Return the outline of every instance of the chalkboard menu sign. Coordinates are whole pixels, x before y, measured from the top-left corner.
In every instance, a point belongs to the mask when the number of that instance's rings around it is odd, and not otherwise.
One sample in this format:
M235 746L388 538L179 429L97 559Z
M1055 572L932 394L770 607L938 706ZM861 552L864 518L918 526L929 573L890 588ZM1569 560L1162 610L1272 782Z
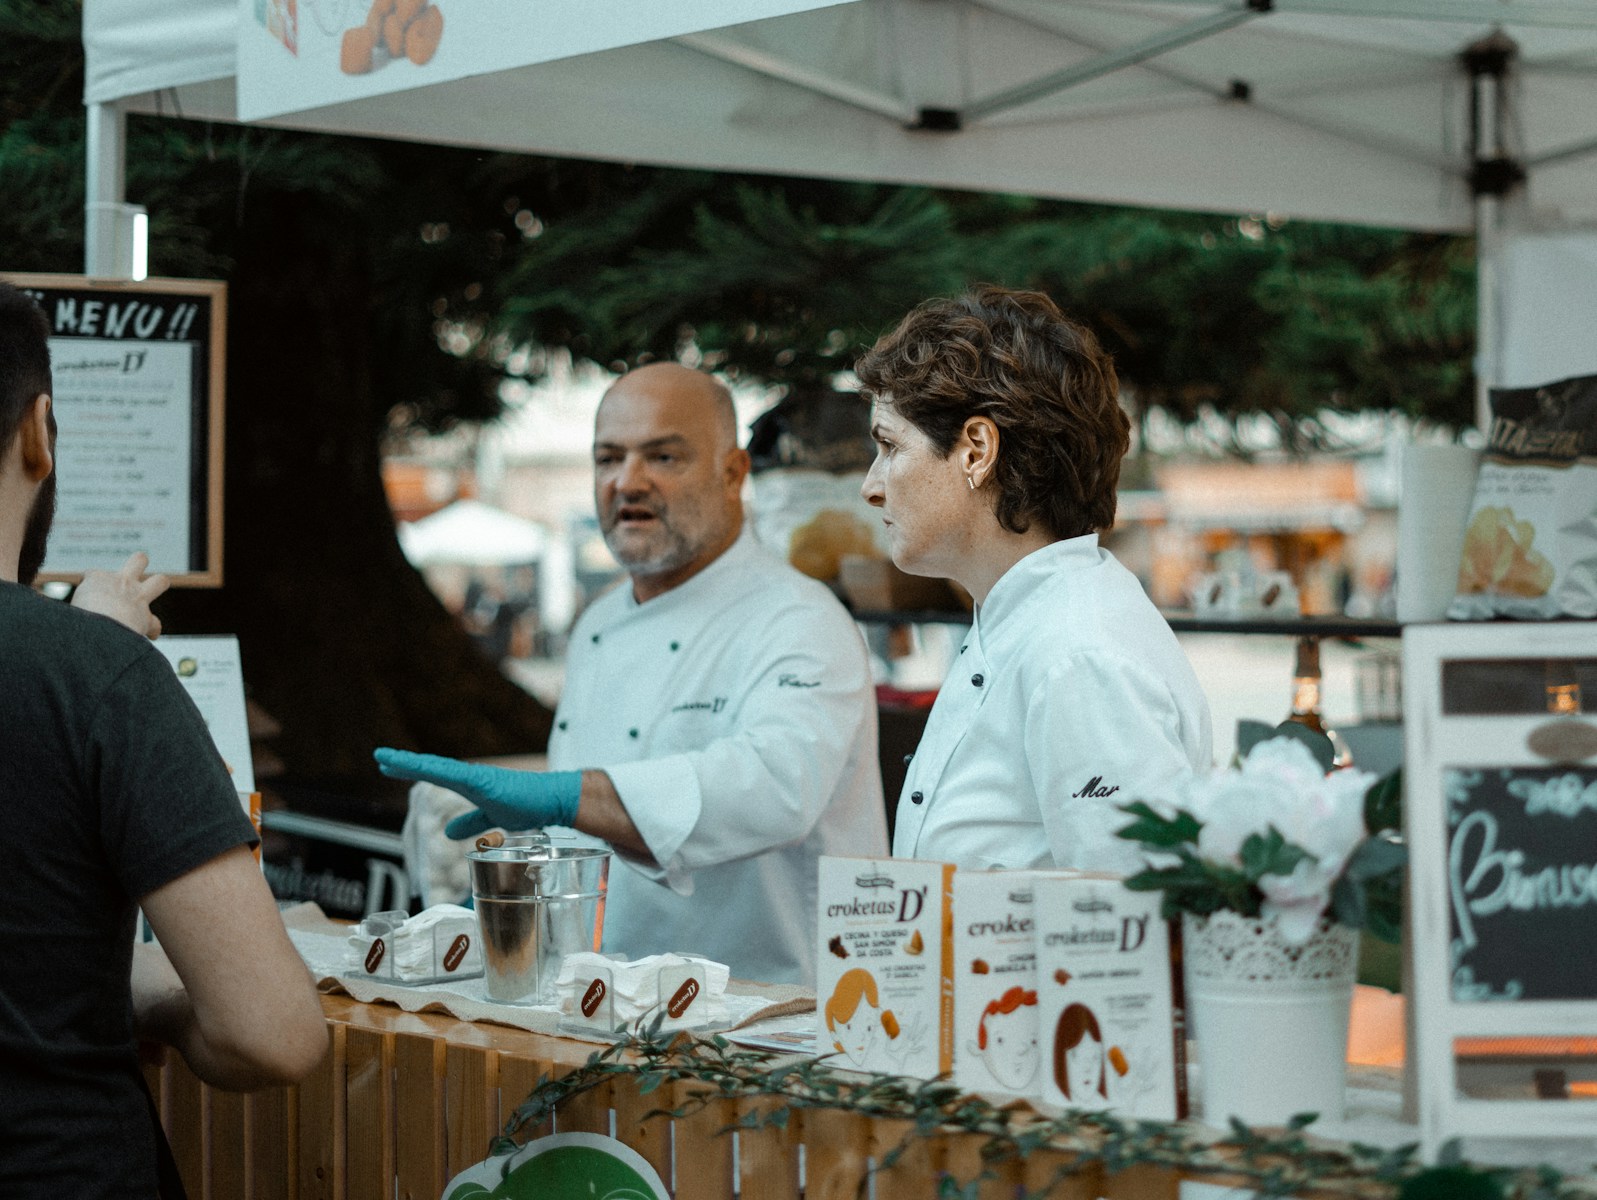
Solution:
M1537 1074L1562 1077L1558 1048L1597 1029L1597 758L1597 695L1597 620L1537 623L1513 621L1410 625L1403 630L1404 830L1409 850L1405 937L1406 1083L1420 1127L1422 1154L1434 1158L1453 1137L1591 1138L1591 1107L1559 1099L1563 1085L1544 1091Z
M1597 930L1597 768L1447 769L1442 779L1448 807L1448 881L1451 923L1452 994L1455 1001L1583 999L1597 997L1597 954L1590 949Z
M87 569L116 569L136 550L149 554L151 571L167 572L180 587L221 585L223 402L225 284L213 281L147 279L135 283L59 275L10 275L7 279L34 297L50 320L54 410L59 429L56 455L58 508L41 579L74 579Z

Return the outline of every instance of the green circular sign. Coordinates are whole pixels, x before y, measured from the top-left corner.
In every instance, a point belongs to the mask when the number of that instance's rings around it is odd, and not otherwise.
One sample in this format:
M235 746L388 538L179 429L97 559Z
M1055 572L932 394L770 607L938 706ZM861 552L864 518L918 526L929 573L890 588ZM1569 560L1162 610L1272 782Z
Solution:
M491 1158L467 1169L450 1182L444 1193L445 1200L671 1200L657 1173L641 1155L616 1139L591 1133L566 1133L538 1139L510 1155Z

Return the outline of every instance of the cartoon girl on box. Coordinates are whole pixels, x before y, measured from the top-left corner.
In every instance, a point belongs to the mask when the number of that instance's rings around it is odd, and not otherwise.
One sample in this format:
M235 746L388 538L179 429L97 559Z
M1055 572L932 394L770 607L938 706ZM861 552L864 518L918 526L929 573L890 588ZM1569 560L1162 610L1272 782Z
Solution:
M827 1028L833 1035L835 1048L846 1057L853 1066L864 1069L873 1065L878 1047L897 1038L900 1030L892 1010L881 1010L877 984L870 972L862 968L851 968L841 976L824 1010Z
M1054 1046L1054 1076L1058 1088L1073 1106L1085 1108L1102 1107L1107 1100L1106 1057L1099 1022L1090 1008L1080 1003L1072 1003L1063 1010L1057 1024Z
M1036 1020L1037 992L1017 986L1010 988L999 997L986 1005L978 1025L976 1048L990 1074L1006 1090L1021 1093L1029 1088L1036 1074L1039 1060Z

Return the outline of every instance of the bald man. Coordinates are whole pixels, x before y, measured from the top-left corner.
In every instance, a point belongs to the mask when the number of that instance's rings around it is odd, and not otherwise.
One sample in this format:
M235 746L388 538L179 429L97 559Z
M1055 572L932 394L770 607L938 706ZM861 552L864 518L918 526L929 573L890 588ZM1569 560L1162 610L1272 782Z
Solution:
M823 854L886 855L873 684L859 631L832 593L762 548L745 525L740 494L750 462L738 446L731 397L713 377L673 364L654 364L626 374L605 395L597 412L594 447L596 509L607 544L631 579L590 606L572 631L564 694L556 713L547 773L519 772L385 749L376 753L384 774L445 785L479 806L449 825L450 837L473 837L489 828L570 827L610 843L626 865L611 874L603 948L631 958L673 950L707 954L747 980L814 983L816 859Z

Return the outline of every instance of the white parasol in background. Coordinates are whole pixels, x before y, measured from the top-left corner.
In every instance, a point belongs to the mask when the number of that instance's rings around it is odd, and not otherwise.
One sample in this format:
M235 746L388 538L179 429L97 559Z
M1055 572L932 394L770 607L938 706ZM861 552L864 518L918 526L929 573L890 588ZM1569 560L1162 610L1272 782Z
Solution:
M473 499L462 499L416 522L402 523L399 528L400 543L407 559L416 567L451 564L489 566L512 566L540 561L548 547L549 535L542 526Z

